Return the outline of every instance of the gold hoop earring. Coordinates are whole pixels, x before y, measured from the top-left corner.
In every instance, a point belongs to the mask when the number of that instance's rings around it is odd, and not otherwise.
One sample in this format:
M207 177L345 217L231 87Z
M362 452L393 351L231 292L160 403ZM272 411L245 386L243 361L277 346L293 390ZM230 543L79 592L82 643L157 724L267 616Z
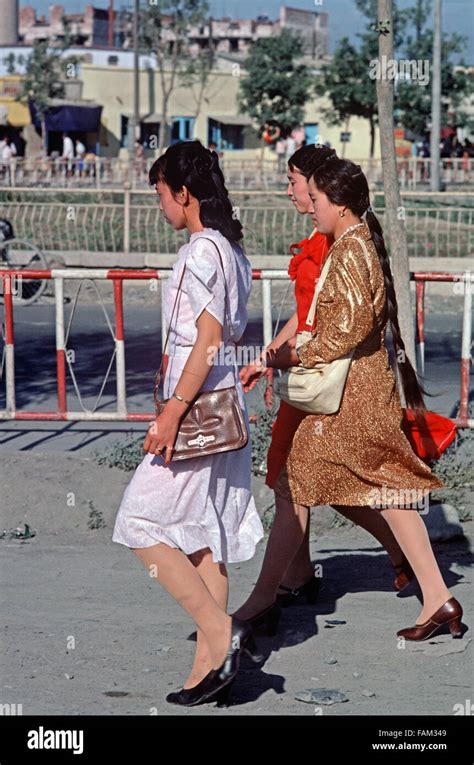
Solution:
M339 213L338 212L340 218L346 217L345 216L345 212L342 210L340 210Z

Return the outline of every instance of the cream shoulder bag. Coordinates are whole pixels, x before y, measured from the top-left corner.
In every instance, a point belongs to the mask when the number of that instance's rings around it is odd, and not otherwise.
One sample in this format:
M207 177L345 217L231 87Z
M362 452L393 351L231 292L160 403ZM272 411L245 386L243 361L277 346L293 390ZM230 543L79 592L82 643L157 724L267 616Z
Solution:
M293 366L283 373L277 382L276 387L277 394L285 401L296 408L314 414L334 414L339 410L354 350L328 363L321 362L310 368L299 366ZM318 297L328 273L332 256L325 260L315 291L306 322L309 326L313 325L314 317L316 310ZM312 338L312 331L302 331L296 335L296 347L300 347ZM368 255L365 244L360 238L352 237L361 243L367 261Z

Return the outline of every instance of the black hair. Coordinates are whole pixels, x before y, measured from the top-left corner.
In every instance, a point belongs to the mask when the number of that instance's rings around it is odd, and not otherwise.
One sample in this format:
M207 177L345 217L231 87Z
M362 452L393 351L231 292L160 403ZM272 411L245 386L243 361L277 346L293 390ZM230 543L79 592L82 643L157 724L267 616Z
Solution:
M204 147L199 140L192 141L180 141L170 146L154 163L149 172L149 183L155 187L158 181L164 181L176 195L184 185L199 202L199 216L203 226L218 229L229 241L237 243L243 238L242 226L236 215L230 201L217 153Z
M336 158L332 158L317 167L313 174L314 181L318 189L324 193L333 204L346 206L359 218L366 212L366 219L379 259L383 274L386 294L386 308L390 323L397 367L399 371L407 406L417 410L426 410L423 396L426 392L419 382L416 372L407 355L404 342L401 335L398 316L398 308L389 258L380 224L370 205L368 182L360 166L348 160Z
M337 157L336 151L325 146L312 144L302 146L288 159L288 165L291 171L298 170L305 176L307 180L312 176L317 166L321 163L328 159Z

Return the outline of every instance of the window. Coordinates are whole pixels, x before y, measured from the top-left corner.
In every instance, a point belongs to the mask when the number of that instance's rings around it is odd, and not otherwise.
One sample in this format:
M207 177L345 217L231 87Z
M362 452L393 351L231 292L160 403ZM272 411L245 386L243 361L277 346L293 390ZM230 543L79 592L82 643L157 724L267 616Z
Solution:
M121 147L127 147L128 143L128 126L129 118L122 114L121 117L121 138L120 143Z
M185 141L193 139L195 117L176 117L172 119L171 136L171 143L173 144L181 140Z
M318 123L305 123L304 127L305 131L305 140L307 145L313 145L317 143L318 139Z
M208 144L214 143L219 150L225 149L229 150L244 149L244 140L243 125L224 124L209 117L208 122Z

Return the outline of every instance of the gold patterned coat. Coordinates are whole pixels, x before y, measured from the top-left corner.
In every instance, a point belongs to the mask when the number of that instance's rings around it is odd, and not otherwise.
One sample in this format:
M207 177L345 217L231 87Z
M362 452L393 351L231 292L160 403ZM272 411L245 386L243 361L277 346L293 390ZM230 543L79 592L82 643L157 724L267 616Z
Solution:
M327 505L371 505L388 506L400 504L421 503L430 490L444 485L416 455L401 428L402 412L400 400L384 340L388 316L383 271L366 222L338 239L329 250L332 260L317 302L317 325L312 339L298 349L302 364L309 368L320 362L330 362L355 349L339 411L331 415L309 415L301 422L275 487L277 493L293 502L308 506ZM359 241L360 236L364 238L368 252L368 260Z

